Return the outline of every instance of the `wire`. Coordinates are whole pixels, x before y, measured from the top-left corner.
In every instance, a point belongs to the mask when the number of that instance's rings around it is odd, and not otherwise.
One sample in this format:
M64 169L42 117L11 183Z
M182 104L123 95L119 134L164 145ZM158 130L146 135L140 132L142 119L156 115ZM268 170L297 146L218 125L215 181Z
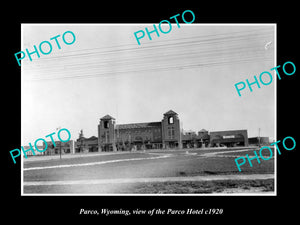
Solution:
M136 44L134 48L117 49L104 51L102 50L94 52L88 52L77 54L70 55L68 54L63 55L59 56L40 58L38 59L41 60L49 60L65 58L76 57L87 57L95 55L105 55L113 53L120 53L126 51L144 51L149 49L152 50L157 50L157 48L164 48L169 47L173 48L174 46L181 45L181 46L195 44L214 44L219 41L229 41L248 40L251 36L255 36L255 37L267 35L270 36L269 32L265 33L261 33L257 34L257 33L248 34L248 33L241 35L236 35L230 34L224 37L211 38L211 36L218 36L216 35L199 36L201 37L205 37L205 39L199 40L195 40L195 38L196 37L191 37L187 39L194 39L194 40L190 41L187 41L163 44L159 44L148 46L142 48L138 48ZM168 40L168 42L172 41L173 42L175 40ZM188 38L182 38L184 39L180 39L178 40L183 40ZM224 34L220 34L218 35L224 36ZM89 49L92 50L94 49Z
M59 80L63 79L80 78L85 78L102 77L106 78L109 77L113 77L122 76L119 74L126 73L147 72L155 71L157 70L161 71L170 70L181 70L194 68L201 67L205 67L218 66L235 64L240 63L250 63L254 61L260 60L262 58L255 58L257 57L250 59L241 59L233 61L215 62L208 63L202 64L193 64L178 66L174 66L155 68L149 68L136 70L126 71L111 72L99 73L96 72L92 74L76 75L68 76L52 77L36 79L28 79L32 81L49 80ZM117 76L110 76L110 74L117 74ZM273 59L265 59L265 61L270 61Z
M193 67L206 66L216 66L217 64L224 65L229 65L235 62L251 62L257 60L270 60L272 51L265 51L264 46L258 45L264 40L272 40L273 34L268 30L264 30L259 33L243 32L235 32L239 35L235 35L231 33L191 37L179 39L177 42L173 40L164 45L160 43L155 45L142 48L136 48L117 49L106 51L95 51L91 53L86 52L81 54L69 55L53 58L45 64L26 65L22 68L24 73L35 73L40 74L38 78L25 76L27 80L69 79L72 78L106 77L110 74L151 71L170 69L187 69L189 65ZM69 73L73 75L64 76ZM50 75L42 75L46 73Z

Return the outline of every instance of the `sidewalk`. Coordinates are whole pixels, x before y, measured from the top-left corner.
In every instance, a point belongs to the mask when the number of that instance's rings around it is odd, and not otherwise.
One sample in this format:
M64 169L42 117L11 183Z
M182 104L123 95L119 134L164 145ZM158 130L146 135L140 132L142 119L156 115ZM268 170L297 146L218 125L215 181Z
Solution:
M106 179L95 179L83 180L85 179L77 180L68 180L46 181L33 181L23 182L24 187L25 186L58 185L85 185L104 184L108 184L131 183L140 183L163 182L176 182L199 181L208 181L231 180L257 180L274 179L274 174L245 174L243 175L230 174L226 175L220 175L198 176L176 177L157 177L135 178L128 178Z
M128 151L124 151L122 152L94 152L84 153L66 154L62 154L61 157L63 159L75 158L88 157L107 155L120 154L139 153L145 153L142 151L138 151L132 152ZM29 156L27 159L23 157L24 163L32 161L36 161L51 160L58 160L60 159L60 155L58 154L54 155L49 155L33 156Z
M147 150L127 151L103 152L87 152L89 153L62 154L61 157L62 159L77 158L85 157L102 156L111 155L122 154L143 153L163 153L182 152L197 151L202 152L200 151L214 151L223 150L226 152L231 150L236 151L250 149L254 149L257 147L240 147L230 148L218 147L210 148L206 147L208 148L195 148L173 149L151 149ZM52 160L59 160L61 155L57 154L55 155L43 155L29 156L27 159L23 157L22 159L24 163L29 162L35 161ZM211 153L214 154L213 152Z

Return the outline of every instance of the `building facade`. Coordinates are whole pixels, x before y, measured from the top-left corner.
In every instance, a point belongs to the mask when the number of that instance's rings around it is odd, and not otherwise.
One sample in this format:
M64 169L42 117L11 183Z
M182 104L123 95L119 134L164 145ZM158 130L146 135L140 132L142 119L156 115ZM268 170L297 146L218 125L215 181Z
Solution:
M209 147L210 145L210 137L207 130L203 129L199 131L197 135L195 131L183 131L182 134L182 140L183 148L202 148Z
M94 136L89 137L91 138L86 138L82 136L77 139L75 143L75 151L76 153L83 152L98 152L98 138Z
M170 110L163 115L163 119L159 121L143 123L119 124L115 124L115 118L109 115L102 117L98 125L98 147L99 151L113 151L138 150L160 148L168 149L171 148L182 148L182 144L180 127L180 123L177 112Z
M47 142L48 148L43 154L52 155L56 154L96 152L107 151L129 151L153 149L170 149L193 148L218 147L227 146L227 147L255 145L262 144L267 144L267 137L260 137L259 142L257 138L248 138L247 130L208 131L202 128L197 134L195 131L183 131L180 126L180 120L178 114L172 110L170 110L163 114L161 121L139 123L121 124L116 124L116 119L109 115L106 115L100 119L98 126L98 137L92 136L89 138L85 138L82 129L79 134L79 138L75 141L71 140L65 143L59 141L55 141L55 147L52 142ZM40 149L45 148L44 144Z
M48 141L47 143L47 149L44 153L43 151L43 155L48 155L65 154L71 153L73 154L75 153L76 143L73 141L75 140L70 140L67 142L55 141L55 146L52 141ZM45 149L46 147L44 142L43 145L43 149Z
M218 131L210 132L210 144L212 147L219 146L225 146L229 147L240 146L248 146L248 137L247 130L230 130L226 131Z
M163 148L182 148L182 142L180 126L180 122L177 113L171 110L163 114L163 119L161 123L162 133L162 142Z
M262 145L266 146L270 145L269 137L252 137L248 139L249 145L257 146L261 146Z

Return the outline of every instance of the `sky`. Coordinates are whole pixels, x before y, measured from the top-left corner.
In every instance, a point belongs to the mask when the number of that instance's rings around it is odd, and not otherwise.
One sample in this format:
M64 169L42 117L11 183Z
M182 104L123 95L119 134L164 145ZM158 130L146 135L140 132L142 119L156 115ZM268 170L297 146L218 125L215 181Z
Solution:
M22 90L21 103L22 145L25 145L56 131L58 127L68 129L71 133L71 139L77 140L81 128L85 137L97 136L97 128L100 118L108 114L115 118L117 124L161 121L164 113L170 110L177 112L183 129L197 131L204 129L211 131L247 129L249 137L258 136L259 127L261 136L275 137L275 93L276 76L273 71L273 82L268 86L261 85L260 89L253 85L253 93L247 88L241 92L242 96L238 96L234 84L245 80L254 81L254 74L258 77L260 73L276 66L274 61L276 44L274 32L275 28L272 24L259 25L223 24L181 24L179 29L176 24L172 24L172 30L167 34L160 33L159 38L155 33L151 33L152 41L145 35L138 45L133 32L154 28L151 24L22 24L22 52L27 48L30 52L43 41L49 41L52 45L52 52L47 55L41 54L39 59L34 53L31 61L27 57L21 62ZM65 45L61 38L65 31L72 31L77 39L70 45ZM57 48L55 41L49 39L58 35L61 49ZM66 34L66 40L70 41L71 37ZM45 44L42 49L48 50ZM264 77L266 83L269 78Z

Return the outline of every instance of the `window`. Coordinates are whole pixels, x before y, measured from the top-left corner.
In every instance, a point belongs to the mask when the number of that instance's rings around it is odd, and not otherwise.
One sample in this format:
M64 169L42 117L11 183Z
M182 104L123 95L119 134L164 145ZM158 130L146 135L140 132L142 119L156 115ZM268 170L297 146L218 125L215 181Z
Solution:
M174 119L173 116L170 116L168 119L168 124L173 124L174 123Z
M105 134L105 143L109 143L110 138L109 131L106 131Z
M109 128L109 121L104 121L104 127L105 129Z
M175 135L175 132L174 127L168 127L168 133L169 139L174 139Z

